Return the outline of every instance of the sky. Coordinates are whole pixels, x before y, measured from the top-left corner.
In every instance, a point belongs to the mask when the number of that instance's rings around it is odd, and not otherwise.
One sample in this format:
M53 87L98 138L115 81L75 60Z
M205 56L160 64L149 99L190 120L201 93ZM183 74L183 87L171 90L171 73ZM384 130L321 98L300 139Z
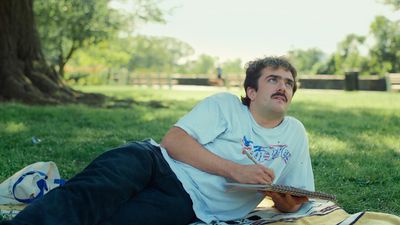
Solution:
M274 55L284 55L288 50L318 48L328 54L333 53L336 49L337 44L349 34L367 35L371 23L377 15L383 15L391 19L398 19L400 12L395 13L390 6L377 2L380 0L162 0L161 8L172 9L171 14L166 16L166 24L145 24L138 28L136 32L145 35L174 37L191 45L195 51L195 56L205 54L218 57L221 62L231 59L239 58L246 62L260 57Z

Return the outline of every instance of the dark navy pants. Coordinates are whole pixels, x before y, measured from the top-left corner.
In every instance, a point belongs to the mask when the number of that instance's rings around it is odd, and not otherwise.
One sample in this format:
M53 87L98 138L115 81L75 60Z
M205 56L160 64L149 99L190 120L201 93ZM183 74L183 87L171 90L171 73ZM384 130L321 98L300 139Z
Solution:
M22 211L11 221L0 223L18 225L80 225L153 225L171 225L188 224L196 218L192 208L192 201L162 155L159 148L154 146L147 142L134 142L127 145L105 152L93 161L81 172L71 179L63 186L52 190L42 198L35 201Z

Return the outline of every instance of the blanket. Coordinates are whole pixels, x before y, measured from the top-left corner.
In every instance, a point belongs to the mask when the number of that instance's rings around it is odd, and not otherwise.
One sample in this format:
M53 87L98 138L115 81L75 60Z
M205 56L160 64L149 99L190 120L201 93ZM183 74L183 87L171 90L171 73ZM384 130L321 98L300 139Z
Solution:
M0 222L3 218L4 219L8 220L12 218L20 212L26 206L25 204L3 205L0 204Z
M214 221L211 225L266 225L264 224L273 225L400 225L400 217L389 214L374 212L361 212L353 214L349 214L335 203L327 200L315 200L311 199L308 203L304 204L300 210L294 213L282 213L272 207L273 203L270 199L265 199L255 210L251 212L244 218L228 221ZM189 225L207 225L200 221Z
M256 209L248 214L245 218L229 221L216 221L211 224L214 225L285 225L364 225L400 225L400 217L395 215L376 212L361 212L353 214L349 214L333 202L322 200L311 200L306 204L296 213L281 213L272 207L272 201L266 198ZM21 204L19 205L0 205L0 219L11 219L27 205ZM191 225L207 225L201 221L190 224Z

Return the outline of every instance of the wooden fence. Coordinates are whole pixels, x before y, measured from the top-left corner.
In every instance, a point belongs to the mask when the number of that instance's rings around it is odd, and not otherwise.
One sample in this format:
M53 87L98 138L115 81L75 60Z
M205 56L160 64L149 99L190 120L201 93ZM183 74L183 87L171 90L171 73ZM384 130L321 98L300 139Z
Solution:
M389 91L400 92L400 73L390 73L392 74L387 74L386 78L387 84L387 86Z
M231 87L242 87L243 78L236 76L228 76L230 77L220 79L216 78L212 78L205 76L197 76L189 77L185 76L163 75L136 75L130 76L127 80L127 84L133 85L144 86L167 86L171 88L174 85L189 85L212 86L218 86L230 88Z
M353 90L392 91L400 91L400 74L389 74L385 77L373 76L360 76L356 73L353 72L345 75L300 75L298 79L299 87L305 89L320 89ZM222 79L212 78L205 76L193 76L191 77L175 75L136 75L132 76L129 76L126 83L131 85L168 87L171 88L175 85L193 85L214 86L218 86L230 88L235 87L242 88L244 78L240 76L228 76Z

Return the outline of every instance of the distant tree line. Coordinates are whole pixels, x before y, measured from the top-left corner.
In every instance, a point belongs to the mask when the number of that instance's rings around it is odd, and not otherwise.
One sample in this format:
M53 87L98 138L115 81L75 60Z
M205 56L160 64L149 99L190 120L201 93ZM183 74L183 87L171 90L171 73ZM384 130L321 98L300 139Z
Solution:
M138 35L130 35L134 27L132 21L136 23L153 22L164 22L163 13L155 1L136 0L136 8L131 12L124 12L121 7L117 8L112 6L108 0L96 0L81 1L77 0L67 1L48 0L35 2L35 14L38 19L38 27L45 55L50 65L57 70L62 77L67 64L67 78L99 73L99 71L124 70L134 74L170 74L215 75L217 66L221 67L224 75L231 74L236 75L244 73L241 59L235 59L222 62L216 57L209 55L203 54L194 58L194 50L188 43L169 37L157 37ZM290 50L287 55L299 69L300 74L343 74L347 71L358 71L362 74L373 74L382 75L388 72L400 72L400 26L399 21L392 21L382 16L377 16L370 26L370 33L367 37L351 33L338 43L337 49L333 54L329 55L316 48ZM399 10L400 0L388 0L383 3L393 6L395 10Z
M104 41L96 45L79 50L71 60L70 65L73 67L91 67L102 66L106 68L122 69L123 68L135 73L166 73L170 74L174 73L183 74L196 74L201 75L214 74L219 62L218 58L210 55L202 54L193 59L194 50L189 44L174 38L168 37L156 37L152 36L136 35L137 36L117 37ZM225 73L242 73L242 63L240 59L223 61L221 64Z
M299 69L300 74L343 74L347 71L357 71L362 75L383 75L387 73L400 73L400 21L392 21L383 16L377 16L374 21L370 24L370 30L369 35L365 36L354 34L347 35L343 40L338 43L336 51L332 54L328 55L316 48L308 49L307 50L297 49L289 51L288 55ZM400 0L386 0L382 3L392 6L394 10L400 10Z

